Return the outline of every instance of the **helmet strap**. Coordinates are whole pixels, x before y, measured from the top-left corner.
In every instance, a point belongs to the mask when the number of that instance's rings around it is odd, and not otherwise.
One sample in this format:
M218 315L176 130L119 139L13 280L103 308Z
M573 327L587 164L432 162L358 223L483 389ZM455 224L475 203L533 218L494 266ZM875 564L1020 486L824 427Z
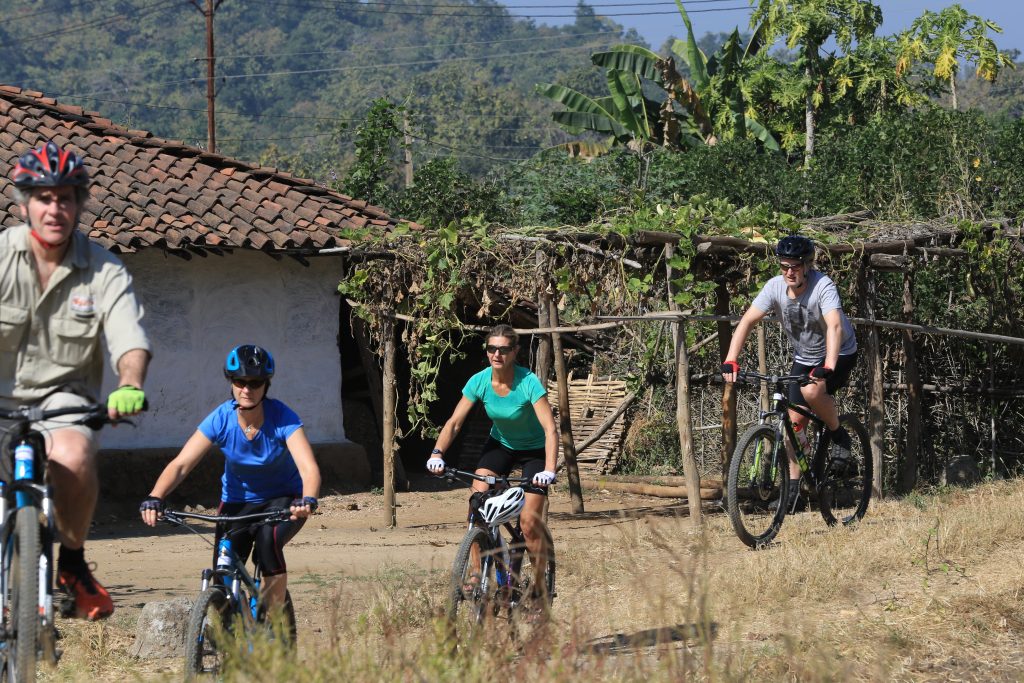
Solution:
M64 245L67 242L55 243L51 243L43 239L33 227L30 231L31 236L41 245L46 249L49 250L57 249Z

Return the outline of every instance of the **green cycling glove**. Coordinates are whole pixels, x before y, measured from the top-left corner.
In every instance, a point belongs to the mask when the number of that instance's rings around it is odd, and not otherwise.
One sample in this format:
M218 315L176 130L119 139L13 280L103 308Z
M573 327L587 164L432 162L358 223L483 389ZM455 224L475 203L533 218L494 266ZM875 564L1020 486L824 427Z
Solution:
M114 410L119 414L124 415L128 415L140 412L143 408L145 401L145 393L140 389L130 385L124 385L111 393L108 397L107 407Z

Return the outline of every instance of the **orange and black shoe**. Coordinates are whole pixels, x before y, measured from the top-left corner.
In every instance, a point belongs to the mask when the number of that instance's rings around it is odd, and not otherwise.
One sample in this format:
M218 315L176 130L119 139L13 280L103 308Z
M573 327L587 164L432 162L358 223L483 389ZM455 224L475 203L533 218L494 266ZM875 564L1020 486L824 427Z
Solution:
M105 619L113 613L114 607L111 597L105 588L97 582L88 566L83 566L74 570L60 569L58 573L58 586L67 593L74 605L73 615L79 618L90 620Z

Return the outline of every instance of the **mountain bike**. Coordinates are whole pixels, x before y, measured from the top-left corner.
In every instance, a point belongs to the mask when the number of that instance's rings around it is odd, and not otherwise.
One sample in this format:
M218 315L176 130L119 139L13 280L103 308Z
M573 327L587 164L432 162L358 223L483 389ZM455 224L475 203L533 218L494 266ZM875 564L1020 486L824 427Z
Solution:
M522 487L513 484L528 484L530 479L480 475L447 467L442 476L453 482L457 479L483 481L491 487L487 492L475 492L471 498L469 527L458 548L451 575L446 615L457 641L473 635L491 619L506 619L513 633L540 609L545 615L554 600L556 563L553 541L547 528L542 525L547 551L543 568L539 570L527 548L519 521L521 506L499 515L486 522L481 511L488 500L504 494L521 495Z
M838 462L833 464L830 448L832 444L822 420L807 408L790 402L786 389L792 383L804 385L812 381L805 375L764 375L750 371L739 372L738 380L765 381L774 388L771 410L761 412L759 422L748 429L738 441L729 469L727 487L727 510L737 536L749 547L757 549L768 545L776 536L793 502L788 499L789 460L783 439L793 445L801 474L801 482L817 501L819 511L828 526L851 524L861 519L866 512L871 496L873 463L866 428L854 415L843 414L838 419L851 437L851 457L843 466ZM790 410L807 417L808 447L806 453L795 432L789 414Z
M0 410L0 419L14 422L6 434L6 445L2 452L0 491L0 621L0 666L7 681L34 681L38 659L55 666L59 657L56 644L53 546L56 540L56 518L51 486L46 481L47 460L44 436L32 424L59 417L76 415L80 417L62 424L83 425L98 431L104 424L133 423L125 418L111 420L105 405L93 404L44 410L38 407L22 407L11 410ZM63 616L69 616L76 610L73 598L63 600L60 609Z
M191 609L186 628L185 674L188 680L204 674L216 675L222 669L226 652L235 646L251 649L259 638L272 638L278 635L267 623L267 613L263 602L259 599L262 574L258 561L250 575L243 559L235 552L231 537L251 527L247 526L226 530L223 525L227 523L248 522L255 525L286 521L292 514L286 509L237 516L208 515L167 509L161 513L164 521L191 531L202 538L214 548L213 566L202 571L200 592ZM284 611L286 646L293 646L296 641L296 619L290 593L286 592ZM214 522L218 524L214 542L210 540L200 531L183 520L187 519Z

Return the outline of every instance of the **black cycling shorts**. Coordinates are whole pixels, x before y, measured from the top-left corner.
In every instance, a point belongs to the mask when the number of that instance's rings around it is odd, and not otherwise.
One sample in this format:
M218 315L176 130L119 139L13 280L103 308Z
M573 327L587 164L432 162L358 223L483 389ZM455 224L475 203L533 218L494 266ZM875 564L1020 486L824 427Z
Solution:
M269 524L241 522L223 525L234 531L230 536L233 550L243 562L247 560L251 551L253 556L253 562L259 566L264 576L273 576L285 573L287 569L282 547L304 526L305 518L293 521L289 520ZM295 495L271 499L263 502L221 503L217 514L230 516L254 514L270 510L289 508L292 501L300 496ZM218 528L217 541L223 533ZM216 561L216 543L213 560Z
M853 369L856 365L857 351L852 354L842 355L838 357L833 373L825 380L827 395L833 395L839 389L845 386L848 382ZM790 402L797 405L808 406L800 390L800 385L796 383L790 383L788 390ZM789 374L798 374L807 375L816 367L820 367L824 362L823 358L819 363L812 365L806 365L794 361Z
M484 447L476 469L486 469L502 476L509 476L515 467L522 467L522 477L532 480L535 474L545 470L546 454L545 448L525 450L513 450L490 437ZM547 496L547 489L526 484L523 488L527 492Z

